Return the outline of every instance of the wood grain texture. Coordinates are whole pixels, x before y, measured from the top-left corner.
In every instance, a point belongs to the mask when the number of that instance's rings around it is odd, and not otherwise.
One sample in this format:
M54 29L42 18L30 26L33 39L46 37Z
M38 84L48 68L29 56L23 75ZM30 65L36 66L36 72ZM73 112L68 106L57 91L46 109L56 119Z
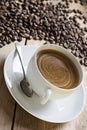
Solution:
M43 40L35 40L31 39L33 40L27 40L27 45L42 45L46 42Z
M15 102L11 95L10 94L6 86L4 79L3 72L4 62L9 53L14 49L14 43L7 45L2 48L0 48L0 130L12 130L13 119L14 115ZM22 40L21 44L24 44L25 40L24 38L23 41Z
M2 85L0 87L0 130L11 130L12 123L13 119L14 108L14 104L15 102L10 94L7 89L5 83L3 79Z
M6 46L0 49L0 130L2 129L6 130L10 129L9 130L11 129L12 121L14 110L14 102L15 102L9 93L6 87L6 86L3 75L3 71L4 61L6 57L13 48L11 44L10 46Z

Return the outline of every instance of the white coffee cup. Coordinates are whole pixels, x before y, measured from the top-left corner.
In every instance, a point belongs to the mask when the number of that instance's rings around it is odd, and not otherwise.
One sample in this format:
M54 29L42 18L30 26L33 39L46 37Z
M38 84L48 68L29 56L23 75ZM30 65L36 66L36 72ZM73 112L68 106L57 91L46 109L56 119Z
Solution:
M39 96L41 100L41 104L43 104L47 103L48 99L49 100L61 98L65 98L64 97L69 95L80 86L82 82L83 76L82 69L79 63L73 54L72 54L67 50L62 47L61 47L57 45L47 44L49 45L43 45L39 47L31 58L28 65L27 69L27 73L26 75L27 79L31 86L34 92ZM37 56L38 52L39 52L43 50L47 50L45 49L50 49L55 50L62 53L72 60L76 67L78 71L79 75L79 81L78 85L74 88L68 89L61 88L56 86L51 83L46 79L44 78L39 69L37 63Z

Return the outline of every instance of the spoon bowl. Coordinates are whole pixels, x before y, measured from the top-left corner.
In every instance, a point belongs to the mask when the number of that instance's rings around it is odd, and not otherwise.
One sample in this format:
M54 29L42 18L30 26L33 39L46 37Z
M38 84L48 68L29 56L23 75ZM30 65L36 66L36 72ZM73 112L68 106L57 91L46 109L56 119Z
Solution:
M32 89L29 84L26 80L27 79L23 79L20 83L20 85L23 91L27 96L31 97L33 93Z

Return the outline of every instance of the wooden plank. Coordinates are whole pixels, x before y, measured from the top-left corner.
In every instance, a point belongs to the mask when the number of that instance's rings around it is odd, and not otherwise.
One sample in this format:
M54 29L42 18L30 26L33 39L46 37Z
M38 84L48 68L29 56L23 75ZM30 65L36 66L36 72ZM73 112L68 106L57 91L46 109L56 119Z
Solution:
M14 127L14 130L46 130L44 129L48 130L56 126L57 124L52 123L48 123L44 121L40 120L35 117L31 115L25 111L17 104L16 115Z
M13 117L14 109L15 102L9 93L6 87L4 80L3 79L2 85L0 87L0 129L5 130L11 130L12 122Z
M14 48L14 43L7 45L2 48L0 48L0 130L12 130L14 117L15 111L14 112L15 108L15 102L14 100L8 91L8 90L5 83L3 75L3 68L4 62L7 56ZM22 40L21 44L24 44L25 40L24 38L23 41Z

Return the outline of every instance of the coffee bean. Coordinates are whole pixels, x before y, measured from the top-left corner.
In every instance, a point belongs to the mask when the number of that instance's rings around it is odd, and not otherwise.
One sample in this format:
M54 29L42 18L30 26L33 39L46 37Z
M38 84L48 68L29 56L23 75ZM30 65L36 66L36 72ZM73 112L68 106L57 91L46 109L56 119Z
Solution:
M74 0L75 3L78 3L78 0Z
M68 49L68 45L65 41L63 44L63 45L64 48Z
M77 15L78 19L82 20L82 16L78 16Z
M87 66L87 58L84 58L84 65Z
M80 53L79 56L80 58L84 58L84 57L83 53Z
M2 41L0 44L0 48L3 47Z
M71 0L68 2L72 3L74 1Z
M82 15L82 12L78 9L77 8L77 13L81 15Z
M84 4L82 0L80 3L83 7Z
M78 13L77 12L74 8L73 11L74 13Z
M87 32L87 28L85 26L84 31Z
M81 65L84 65L84 59L81 59L80 62Z
M87 23L84 19L83 23L86 24Z
M19 36L17 39L19 42L22 41L22 37Z

